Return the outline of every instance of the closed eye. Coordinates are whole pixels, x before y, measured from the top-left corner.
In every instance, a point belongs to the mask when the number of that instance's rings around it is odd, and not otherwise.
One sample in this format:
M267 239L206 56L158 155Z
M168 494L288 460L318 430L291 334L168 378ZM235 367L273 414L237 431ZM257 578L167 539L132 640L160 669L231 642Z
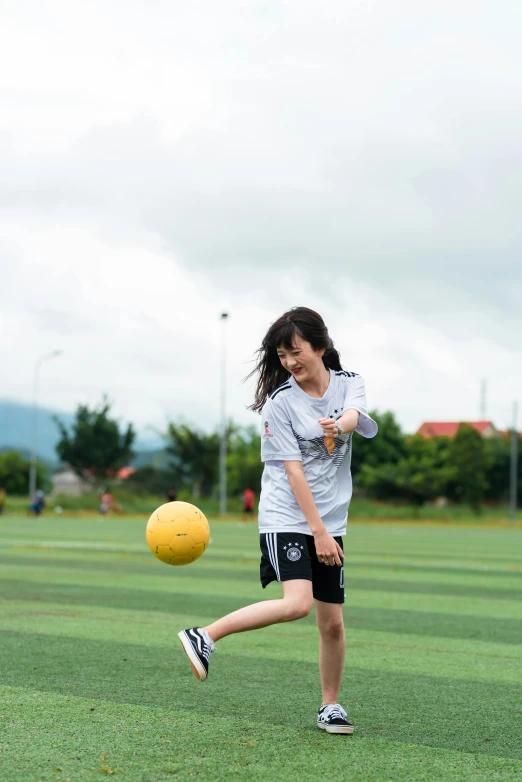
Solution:
M291 355L295 355L293 356L299 355L301 351L295 351L294 353L293 351ZM285 356L285 354L279 354L279 353L277 354L279 358L284 358Z

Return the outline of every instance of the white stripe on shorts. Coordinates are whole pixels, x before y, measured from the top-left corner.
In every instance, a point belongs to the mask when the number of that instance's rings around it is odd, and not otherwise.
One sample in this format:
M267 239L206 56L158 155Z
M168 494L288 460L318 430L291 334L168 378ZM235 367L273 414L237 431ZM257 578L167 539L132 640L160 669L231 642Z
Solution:
M277 533L267 533L266 536L268 550L269 554L269 558L272 566L276 574L277 581L280 581L280 572L278 563L277 550Z

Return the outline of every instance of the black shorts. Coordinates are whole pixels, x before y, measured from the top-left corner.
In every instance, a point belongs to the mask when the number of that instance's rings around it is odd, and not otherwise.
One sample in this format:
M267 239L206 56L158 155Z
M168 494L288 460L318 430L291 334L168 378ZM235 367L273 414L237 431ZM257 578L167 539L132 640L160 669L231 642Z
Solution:
M344 566L331 566L320 563L317 558L313 536L300 533L277 532L277 533L260 533L260 545L262 554L260 566L260 577L263 588L273 581L278 581L282 582L299 579L311 581L313 586L313 597L318 600L329 603L344 603L345 596L344 587ZM335 537L336 542L343 548L342 537Z
M253 506L246 506L242 508L244 513L253 514Z

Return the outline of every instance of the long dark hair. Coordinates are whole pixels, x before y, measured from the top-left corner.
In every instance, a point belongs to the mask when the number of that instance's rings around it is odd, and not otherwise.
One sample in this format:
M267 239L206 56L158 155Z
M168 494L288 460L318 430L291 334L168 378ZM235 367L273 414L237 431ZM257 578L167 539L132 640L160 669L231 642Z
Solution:
M262 342L261 346L257 352L257 362L253 371L248 375L247 379L259 373L255 394L254 403L248 408L260 413L268 395L289 378L290 374L283 367L277 354L277 348L282 347L288 350L292 349L296 335L310 343L315 350L325 349L322 359L325 367L340 371L342 367L340 361L340 355L336 349L322 318L317 312L305 307L294 307L285 313L271 325Z

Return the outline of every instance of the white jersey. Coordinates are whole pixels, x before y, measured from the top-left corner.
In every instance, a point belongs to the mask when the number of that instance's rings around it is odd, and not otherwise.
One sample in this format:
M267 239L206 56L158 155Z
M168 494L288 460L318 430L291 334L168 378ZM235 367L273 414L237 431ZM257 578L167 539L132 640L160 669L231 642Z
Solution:
M268 397L262 411L261 458L265 465L263 473L259 509L259 529L261 533L274 532L298 532L311 535L311 530L296 500L284 466L284 461L302 461L304 472L319 514L328 532L333 536L345 535L348 506L352 495L351 462L352 433L333 438L326 438L318 421L319 417L339 419L346 410L353 409L361 413L356 431L368 438L375 437L378 428L376 422L368 416L364 382L362 377L352 372L330 370L330 383L323 397L314 399L306 393L292 376Z

